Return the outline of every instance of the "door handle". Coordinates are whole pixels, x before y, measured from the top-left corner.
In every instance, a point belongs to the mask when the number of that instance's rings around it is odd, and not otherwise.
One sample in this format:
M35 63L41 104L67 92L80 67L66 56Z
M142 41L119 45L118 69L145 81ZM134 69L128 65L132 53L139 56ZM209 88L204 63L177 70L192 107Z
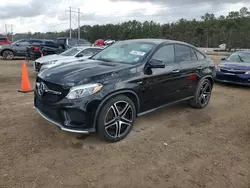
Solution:
M204 67L200 66L196 69L200 70L203 69L203 68Z
M171 72L175 73L178 73L179 71L179 69L174 70Z

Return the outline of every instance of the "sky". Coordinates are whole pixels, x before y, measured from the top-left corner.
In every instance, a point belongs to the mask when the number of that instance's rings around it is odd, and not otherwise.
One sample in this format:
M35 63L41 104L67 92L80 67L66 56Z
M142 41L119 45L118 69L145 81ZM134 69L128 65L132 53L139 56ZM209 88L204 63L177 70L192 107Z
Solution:
M81 25L88 25L114 23L120 23L126 21L135 19L141 21L152 20L159 23L167 23L176 21L181 18L190 19L200 19L200 17L206 13L213 13L217 16L222 15L226 15L231 11L237 11L244 6L249 7L250 5L250 0L0 0L0 33L5 34L5 24L7 24L7 32L11 31L10 25L13 25L13 33L32 32L62 31L62 30L69 29L69 13L68 11L70 6L76 12L80 7L81 17L80 21ZM77 14L72 12L72 28L77 28Z

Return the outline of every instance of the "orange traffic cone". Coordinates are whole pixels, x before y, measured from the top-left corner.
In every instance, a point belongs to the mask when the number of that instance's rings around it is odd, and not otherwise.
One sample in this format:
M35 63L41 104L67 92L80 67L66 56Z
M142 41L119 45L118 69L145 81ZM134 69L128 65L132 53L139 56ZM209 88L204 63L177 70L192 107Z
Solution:
M22 92L24 93L33 91L31 87L31 85L29 79L28 73L26 65L26 63L23 63L22 66L22 77L21 90L18 90L18 92Z

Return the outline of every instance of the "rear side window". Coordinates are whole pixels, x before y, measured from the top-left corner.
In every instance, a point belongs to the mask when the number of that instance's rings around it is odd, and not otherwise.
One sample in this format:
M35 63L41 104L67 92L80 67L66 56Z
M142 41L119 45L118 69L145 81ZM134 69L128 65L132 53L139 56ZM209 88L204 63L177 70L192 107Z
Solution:
M193 48L190 48L191 54L191 60L197 60L197 57L195 52Z
M205 59L205 56L201 53L199 51L195 50L197 58L199 59L197 60L201 60Z
M46 46L56 48L59 46L54 42L50 41L46 41L45 44Z
M172 45L167 45L165 46L164 46L158 49L153 56L152 59L158 60L164 62L166 64L171 63L175 61L174 56L174 46Z
M191 56L190 47L183 45L176 44L175 46L176 60L179 61L189 61L191 60Z
M31 41L31 45L41 45L43 42L40 40L31 40L30 43Z

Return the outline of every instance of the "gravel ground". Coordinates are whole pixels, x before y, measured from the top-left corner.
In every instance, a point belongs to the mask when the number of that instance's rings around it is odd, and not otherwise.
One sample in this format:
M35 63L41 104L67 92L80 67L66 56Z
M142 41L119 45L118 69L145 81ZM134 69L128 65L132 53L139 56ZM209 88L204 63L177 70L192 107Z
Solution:
M0 179L0 188L50 188L71 187L75 188L100 187L107 188L111 187L148 188L156 187L163 188L208 188L250 188L250 88L215 84L210 104L205 109L197 110L189 108L186 104L182 104L155 112L149 115L138 118L132 131L126 139L118 143L111 144L100 141L95 134L87 135L74 134L61 131L55 126L49 123L33 110L33 93L18 93L21 81L21 60L11 61L0 60ZM28 64L29 76L33 87L36 75L32 69L32 65Z

